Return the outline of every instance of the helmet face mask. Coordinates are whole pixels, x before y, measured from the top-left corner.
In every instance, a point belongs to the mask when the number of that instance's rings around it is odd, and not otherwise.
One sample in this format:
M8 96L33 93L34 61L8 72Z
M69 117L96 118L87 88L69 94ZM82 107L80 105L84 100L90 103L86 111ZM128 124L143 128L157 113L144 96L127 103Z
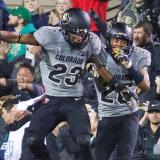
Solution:
M119 49L120 50L123 50L125 54L130 55L132 48L132 40L131 31L129 27L128 27L123 23L118 22L116 23L115 23L107 33L106 37L106 41L107 49L109 49L109 53L110 52L112 56L116 54L118 54Z
M72 48L83 48L88 41L89 40L90 24L90 18L88 14L80 9L76 8L69 8L64 14L61 21L62 32L66 41L69 43Z
M122 50L125 50L128 45L128 41L124 39L118 38L111 38L110 40L110 44L113 51L114 48L118 48Z
M79 31L76 32L65 30L65 35L64 33L66 41L70 43L68 44L70 44L72 48L83 48L83 47L87 42L89 37L89 33L88 31L86 32L81 32L83 31L79 32Z
M128 44L129 43L128 40L119 38L115 37L117 38L112 38L110 39L111 53L112 54L116 56L116 54L118 54L120 50L123 50L125 54L126 52L127 54Z

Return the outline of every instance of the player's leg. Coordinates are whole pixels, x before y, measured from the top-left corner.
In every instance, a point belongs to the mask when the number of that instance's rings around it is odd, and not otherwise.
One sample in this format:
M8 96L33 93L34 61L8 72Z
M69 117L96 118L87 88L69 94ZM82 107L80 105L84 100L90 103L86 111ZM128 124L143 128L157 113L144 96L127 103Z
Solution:
M97 133L96 137L95 148L96 160L108 160L116 145L118 139L117 135L116 126L118 125L118 121L116 119L112 118L103 118L103 119L99 121L97 129Z
M91 149L91 138L92 134L91 133L91 129L90 122L87 110L86 109L85 104L83 99L74 99L67 103L68 107L69 105L69 109L66 113L67 121L71 130L71 131L74 135L76 140L77 146L78 144L79 150L80 160L93 160L94 157L93 157Z
M133 115L128 115L124 117L122 122L121 125L120 125L117 133L120 138L119 141L117 150L117 154L118 160L131 160L132 158L133 153L135 145L136 145L138 130L138 113L134 113Z
M88 134L83 133L83 134L76 135L76 141L79 147L79 154L80 160L95 160L95 156L91 149L91 136L92 135Z
M27 144L28 144L30 149L34 155L36 157L42 160L49 160L51 159L48 151L44 143L44 140L45 136L53 130L61 120L61 118L58 114L57 111L59 106L60 100L60 98L52 97L47 97L49 100L49 102L41 107L33 116L31 123L26 134L27 134L27 140L26 138Z
M32 152L31 152L27 143L26 140L28 138L27 135L28 137L27 132L28 128L26 128L24 132L24 135L22 141L21 152L21 156L20 160L36 160L36 159Z

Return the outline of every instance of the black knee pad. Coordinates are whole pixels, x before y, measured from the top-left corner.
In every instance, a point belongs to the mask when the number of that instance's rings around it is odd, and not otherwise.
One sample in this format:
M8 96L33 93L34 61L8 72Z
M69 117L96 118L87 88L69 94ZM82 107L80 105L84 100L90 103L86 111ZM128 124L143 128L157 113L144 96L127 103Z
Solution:
M79 149L79 158L82 160L94 160L95 156L94 158L94 153L91 148L91 135L87 134L81 134L77 136L76 135L76 139Z
M76 136L76 141L78 145L83 146L90 146L91 142L91 135L87 134L81 134Z
M26 140L29 147L32 147L37 146L42 143L44 142L42 141L40 141L40 137L38 135L34 134L30 134L30 136L29 134Z
M44 138L43 138L34 132L35 133L31 132L28 131L27 134L26 142L30 150L36 158L38 158L42 160L48 160L50 159L50 155L44 143Z
M44 142L42 138L39 138L41 137L37 135L39 134L32 133L28 133L26 140L27 143L29 148L33 154L37 156L38 158L38 155L44 152L46 147L45 148Z

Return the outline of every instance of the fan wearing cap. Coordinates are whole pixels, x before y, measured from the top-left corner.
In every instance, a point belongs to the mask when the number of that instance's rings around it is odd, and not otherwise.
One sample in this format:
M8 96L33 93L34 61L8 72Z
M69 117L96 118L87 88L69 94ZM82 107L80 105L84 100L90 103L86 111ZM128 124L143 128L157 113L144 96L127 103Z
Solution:
M31 18L31 14L30 14L29 10L21 6L20 7L14 8L11 9L11 8L8 9L9 15L9 19L8 24L12 26L13 26L15 31L21 34L27 34L32 33L36 30L33 24L31 23L30 22ZM13 62L18 59L18 60L22 58L26 53L26 46L25 44L21 44L13 43L15 44L10 44L10 50L7 57L8 61L9 62Z
M153 103L152 101L148 107L148 113L160 113L160 102L157 102L157 103L153 101ZM159 123L160 123L160 122L159 121Z
M8 9L9 14L13 16L16 16L22 19L24 20L22 21L29 22L31 18L30 12L28 11L29 10L21 6L20 7L14 8L13 9L9 8Z
M138 139L135 150L134 157L136 160L137 156L141 158L141 159L150 160L159 160L160 158L160 150L158 151L159 153L155 152L157 146L157 144L159 148L160 142L160 101L154 100L155 101L151 101L148 106L148 110L144 113L144 115L140 121L140 126L139 130ZM143 124L142 122L143 120Z

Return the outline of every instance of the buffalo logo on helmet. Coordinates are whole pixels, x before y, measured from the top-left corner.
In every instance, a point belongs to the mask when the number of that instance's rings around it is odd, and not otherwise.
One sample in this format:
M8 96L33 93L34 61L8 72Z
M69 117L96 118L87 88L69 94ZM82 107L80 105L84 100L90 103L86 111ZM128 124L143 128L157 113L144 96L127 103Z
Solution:
M70 21L69 14L68 13L64 13L63 17L62 15L62 20L64 24L66 24Z

